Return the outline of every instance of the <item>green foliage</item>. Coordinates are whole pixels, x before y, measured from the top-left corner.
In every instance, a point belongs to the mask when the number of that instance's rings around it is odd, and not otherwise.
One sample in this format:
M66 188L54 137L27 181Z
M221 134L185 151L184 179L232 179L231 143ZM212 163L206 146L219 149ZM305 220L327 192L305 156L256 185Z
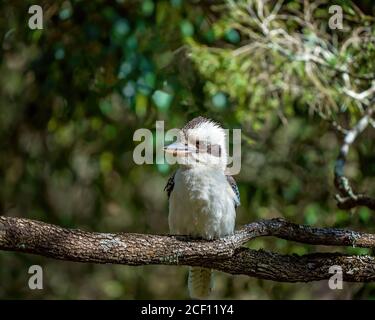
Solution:
M306 70L306 62L281 52L273 44L252 51L253 33L259 34L259 27L243 11L244 1L227 1L226 5L207 5L204 1L194 2L180 0L80 1L76 0L43 2L45 18L43 31L27 29L28 8L34 1L1 2L0 34L1 38L0 61L0 214L32 218L65 226L103 232L167 233L167 198L163 188L173 168L160 164L139 166L134 163L132 153L137 143L133 141L133 132L140 127L155 130L155 120L165 120L166 129L180 126L198 114L222 122L224 128L242 128L242 170L237 179L242 199L237 221L239 225L261 218L284 217L294 222L322 226L333 226L374 231L373 214L364 208L349 212L338 210L335 203L332 170L341 139L319 114L320 110L330 119L340 120L346 128L351 126L362 114L354 100L343 94L342 76L334 70L345 64L351 73L363 76L375 71L375 45L371 41L355 43L326 57L328 67L316 66L312 78ZM0 298L114 298L186 298L186 269L157 266L138 267L83 265L0 251ZM330 298L356 297L363 298L374 297L374 287L370 285L345 286L344 292L330 292L326 283L300 284L283 284L218 274L215 291L217 298L321 298L323 293ZM370 129L351 151L346 169L356 188L374 195L374 134ZM272 21L270 25L282 29L294 36L303 34L306 48L314 48L323 41L334 47L344 44L346 34L327 30L328 9L323 4L313 17L321 28L321 37L300 26L292 19ZM316 252L319 248L273 239L256 239L249 247L293 254ZM26 289L27 268L34 263L45 267L45 291L37 292ZM343 5L349 27L367 26L374 37L373 14L368 8L367 15L358 16L348 0ZM281 9L282 13L303 12L302 1L287 1ZM352 84L358 92L368 88L368 80L356 79ZM333 248L338 251L359 254L366 253L355 248ZM266 38L262 35L257 41L267 45Z

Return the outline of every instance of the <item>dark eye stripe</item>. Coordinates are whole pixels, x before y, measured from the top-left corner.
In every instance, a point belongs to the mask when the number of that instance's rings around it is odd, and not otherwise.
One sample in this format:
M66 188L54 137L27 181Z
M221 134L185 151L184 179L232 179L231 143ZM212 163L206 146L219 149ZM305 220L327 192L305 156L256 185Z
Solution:
M207 144L203 143L203 144L198 140L197 139L195 143L196 149L196 153L202 152L206 152L216 157L221 157L222 152L221 150L221 146L217 144L212 145L208 143Z
M211 146L210 147L208 152L212 155L216 157L221 157L221 146L216 144Z

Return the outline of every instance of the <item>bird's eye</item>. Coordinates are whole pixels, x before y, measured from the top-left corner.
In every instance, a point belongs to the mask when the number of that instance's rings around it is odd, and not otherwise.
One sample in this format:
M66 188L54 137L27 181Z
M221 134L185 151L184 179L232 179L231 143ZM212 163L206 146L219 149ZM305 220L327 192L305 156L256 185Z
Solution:
M200 141L198 140L196 140L196 148L199 149L200 145Z

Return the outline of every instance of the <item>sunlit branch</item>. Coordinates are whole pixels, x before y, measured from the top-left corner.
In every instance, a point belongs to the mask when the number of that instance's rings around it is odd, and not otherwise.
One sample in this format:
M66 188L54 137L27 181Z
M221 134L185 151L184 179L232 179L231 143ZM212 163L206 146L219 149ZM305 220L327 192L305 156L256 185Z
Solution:
M334 180L335 185L339 192L340 193L336 195L336 199L338 203L338 207L342 209L350 209L359 206L365 206L375 211L375 199L362 194L357 194L353 191L348 179L344 176L344 170L346 161L349 151L350 146L352 145L358 136L360 134L367 128L370 123L371 118L375 110L370 109L359 121L352 129L347 132L345 136L344 141L340 149L339 155L336 161L334 172L335 177Z
M315 228L308 226L294 224L281 219L263 220L246 225L231 236L213 241L195 240L186 236L156 235L125 233L98 233L66 228L27 219L0 216L0 250L34 254L56 259L88 263L121 264L134 266L155 264L164 265L175 265L200 266L214 269L232 274L241 274L264 279L287 282L305 282L326 279L330 277L329 268L334 265L340 265L343 271L343 277L345 281L364 282L375 280L375 259L370 256L351 256L335 253L325 253L302 255L287 255L245 248L243 244L258 237L270 236L312 245L343 246L353 246L369 248L375 248L375 235L343 229L325 228Z

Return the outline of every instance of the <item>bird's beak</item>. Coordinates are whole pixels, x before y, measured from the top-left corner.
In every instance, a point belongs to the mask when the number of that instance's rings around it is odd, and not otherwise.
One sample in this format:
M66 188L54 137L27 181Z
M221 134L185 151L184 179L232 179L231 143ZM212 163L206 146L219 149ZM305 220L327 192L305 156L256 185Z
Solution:
M180 142L175 142L165 147L164 148L164 152L171 154L172 154L175 156L183 156L188 154L192 152L192 150L187 146L189 145L185 145Z

